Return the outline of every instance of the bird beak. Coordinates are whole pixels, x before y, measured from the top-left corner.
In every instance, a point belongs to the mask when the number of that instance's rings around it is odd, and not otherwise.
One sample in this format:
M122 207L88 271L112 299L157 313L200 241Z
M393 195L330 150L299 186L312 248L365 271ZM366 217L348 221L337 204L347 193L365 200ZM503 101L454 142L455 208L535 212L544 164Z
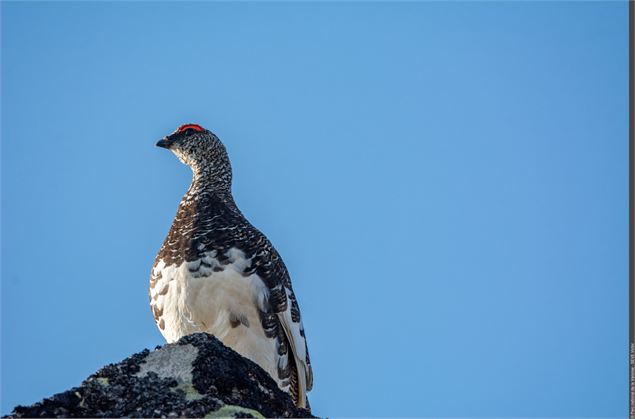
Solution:
M173 144L174 140L169 138L170 137L165 137L157 142L156 145L158 147L169 149L172 144Z

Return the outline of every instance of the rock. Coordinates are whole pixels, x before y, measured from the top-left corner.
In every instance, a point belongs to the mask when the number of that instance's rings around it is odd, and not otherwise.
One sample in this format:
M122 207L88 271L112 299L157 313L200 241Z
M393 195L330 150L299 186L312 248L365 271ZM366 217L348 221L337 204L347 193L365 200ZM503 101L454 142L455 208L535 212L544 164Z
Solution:
M233 351L211 335L202 333L184 337L174 344L167 344L151 352L146 349L116 364L107 365L86 379L81 385L43 400L30 406L17 406L8 417L224 417L256 418L267 417L313 417L309 410L297 408L288 394L279 389L274 380L256 364Z

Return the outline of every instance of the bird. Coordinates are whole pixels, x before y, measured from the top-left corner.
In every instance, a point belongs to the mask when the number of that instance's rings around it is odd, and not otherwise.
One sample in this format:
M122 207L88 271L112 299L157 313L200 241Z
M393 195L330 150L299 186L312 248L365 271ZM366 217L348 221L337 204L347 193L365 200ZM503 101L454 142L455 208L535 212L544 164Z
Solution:
M226 148L216 135L198 124L189 123L180 126L171 134L158 141L155 146L167 149L192 170L192 182L179 204L173 223L155 259L151 272L149 290L151 311L161 333L169 343L178 341L181 337L200 332L212 334L226 345L263 368L292 399L298 407L309 408L307 394L313 385L313 375L304 328L297 299L294 293L289 273L280 255L266 236L249 222L237 207L232 194L232 169Z

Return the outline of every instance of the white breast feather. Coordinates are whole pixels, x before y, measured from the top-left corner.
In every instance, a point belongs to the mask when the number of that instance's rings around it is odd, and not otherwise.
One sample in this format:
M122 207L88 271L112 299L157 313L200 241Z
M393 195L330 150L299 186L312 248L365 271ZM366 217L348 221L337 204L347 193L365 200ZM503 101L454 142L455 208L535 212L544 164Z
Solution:
M268 289L258 275L254 274L245 277L241 274L251 263L239 249L231 248L226 255L230 261L222 271L214 272L212 267L221 266L214 252L207 252L199 261L185 262L179 266L166 266L161 260L155 268L154 275L162 274L150 292L152 305L161 309L164 326L161 332L168 342L175 342L183 336L198 332L206 332L212 334L235 351L257 363L282 385L278 377L278 364L286 365L286 355L283 360L277 353L276 339L265 337L257 307L263 308L268 298ZM244 319L249 324L232 327L231 320L236 317ZM202 262L212 266L207 268ZM197 270L194 274L190 269Z

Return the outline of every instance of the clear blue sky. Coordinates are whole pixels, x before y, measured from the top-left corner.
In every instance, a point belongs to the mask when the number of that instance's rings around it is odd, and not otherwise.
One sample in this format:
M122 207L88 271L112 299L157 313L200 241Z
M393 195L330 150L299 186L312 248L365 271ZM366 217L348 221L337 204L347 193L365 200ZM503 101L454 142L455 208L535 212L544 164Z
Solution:
M16 3L2 2L2 413L71 387L103 365L164 342L149 312L147 291L150 268L190 180L189 170L154 142L185 122L197 122L213 131L226 143L234 169L234 194L245 215L274 242L290 270L302 310L315 370L315 389L310 395L315 414L326 416L627 416L627 1L608 2L244 3Z

